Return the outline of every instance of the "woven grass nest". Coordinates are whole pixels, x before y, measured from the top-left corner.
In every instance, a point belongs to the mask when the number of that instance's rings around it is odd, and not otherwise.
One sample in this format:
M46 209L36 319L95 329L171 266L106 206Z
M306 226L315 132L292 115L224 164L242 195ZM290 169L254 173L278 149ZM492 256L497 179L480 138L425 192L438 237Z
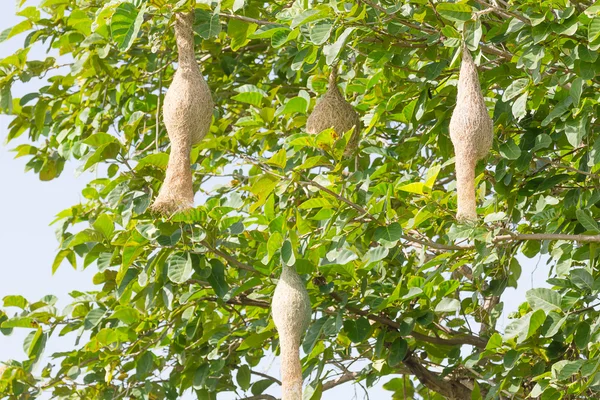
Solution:
M475 182L475 169L477 161L484 158L488 153L493 143L493 125L482 94L476 66L466 46L463 50L458 86L458 91L456 105L452 115L449 127L450 135L455 151L455 162L457 185L457 196L458 200L457 219L461 221L472 221L477 220Z
M360 121L359 116L350 103L347 102L339 89L337 83L337 68L333 68L330 74L329 79L328 88L326 92L318 102L307 121L306 128L307 132L311 134L317 134L326 129L332 128L338 136L342 136L351 129L354 129L353 133L346 146L344 153L346 157L352 155L357 149L360 138Z
M171 144L171 150L164 182L155 201L152 206L152 210L164 214L170 214L193 207L194 195L190 155L192 146L200 142L209 131L213 112L214 104L209 87L203 77L195 58L193 25L194 19L194 12L186 14L180 13L176 15L175 26L175 33L178 50L178 68L164 99L163 118Z
M299 351L303 336L309 325L312 311L309 296L303 282L293 267L284 266L272 300L272 313L274 322L280 337L282 389L282 400L302 400L302 369Z

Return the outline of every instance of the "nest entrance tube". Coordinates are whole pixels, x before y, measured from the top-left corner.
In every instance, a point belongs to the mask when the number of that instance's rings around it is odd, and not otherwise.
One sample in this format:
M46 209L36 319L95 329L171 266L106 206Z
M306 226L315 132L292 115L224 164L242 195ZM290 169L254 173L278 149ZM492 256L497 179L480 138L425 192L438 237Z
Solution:
M317 134L326 129L333 128L337 135L341 136L353 128L353 133L346 146L344 153L345 157L352 155L358 146L360 138L360 119L358 114L354 109L351 104L347 102L337 86L337 66L333 66L329 79L328 88L326 92L316 105L309 117L306 124L306 131L311 134Z
M194 21L194 11L186 14L180 13L176 14L175 25L175 34L178 50L178 68L164 99L163 118L171 144L171 150L165 180L151 210L165 214L169 214L189 208L193 206L194 197L192 173L190 165L190 157L191 147L201 141L209 130L211 122L214 105L209 88L201 73L195 58L193 25Z
M458 204L457 219L461 221L472 221L477 220L475 182L475 168L477 161L485 157L491 148L493 139L493 125L483 98L480 85L476 66L467 48L463 46L463 52L458 85L458 91L456 105L452 115L449 127L450 135L455 151L455 162L457 186L457 198Z
M282 400L302 400L302 369L299 350L303 335L309 326L311 313L310 300L303 281L292 267L284 266L272 300L272 313L274 322L280 338L282 390Z

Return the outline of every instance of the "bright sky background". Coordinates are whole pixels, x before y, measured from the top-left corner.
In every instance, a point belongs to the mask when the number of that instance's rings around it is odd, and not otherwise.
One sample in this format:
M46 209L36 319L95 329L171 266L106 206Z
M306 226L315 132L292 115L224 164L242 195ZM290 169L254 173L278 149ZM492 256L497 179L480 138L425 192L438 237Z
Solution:
M59 299L59 310L68 304L68 293L72 290L93 290L92 279L95 269L93 265L84 271L74 271L68 264L64 264L55 275L51 275L51 267L58 245L53 228L49 224L57 213L81 201L81 191L90 177L90 173L76 178L75 165L67 164L60 178L49 182L41 182L35 174L24 172L26 158L13 160L14 154L8 151L23 142L18 140L6 146L7 126L13 118L0 114L0 208L3 212L0 233L0 299L9 294L21 294L32 302L48 294L56 295ZM504 318L500 323L501 327L507 324L506 315L515 310L524 301L526 289L545 286L548 268L543 260L529 260L521 256L520 260L523 270L519 290L507 289L503 297L505 304ZM23 360L26 356L21 346L27 330L17 331L8 337L0 335L0 361L10 359ZM361 399L365 396L359 387L347 384L324 393L324 398L330 399L336 396L346 399L356 398ZM15 16L14 1L4 0L6 9L0 15L0 31L18 23L21 18ZM74 344L71 338L59 338L55 336L50 339L46 349L46 355L69 349ZM23 45L24 35L20 35L0 44L0 59L10 55ZM20 97L37 89L41 82L34 80L26 84L16 84L13 88L13 97ZM258 369L278 377L279 362L268 356ZM391 398L391 394L380 387L390 379L383 379L378 386L368 390L371 399L382 399ZM29 53L29 58L42 60L46 57L44 48L37 47ZM236 399L230 394L219 395L219 400ZM273 389L272 394L277 395L279 391ZM35 0L27 4L39 3Z

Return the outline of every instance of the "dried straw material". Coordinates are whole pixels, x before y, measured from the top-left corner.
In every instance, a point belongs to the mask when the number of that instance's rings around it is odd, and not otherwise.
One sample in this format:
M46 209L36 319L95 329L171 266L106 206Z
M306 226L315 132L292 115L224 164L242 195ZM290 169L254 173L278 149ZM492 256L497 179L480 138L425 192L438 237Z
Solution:
M455 149L455 161L458 203L457 220L472 221L477 220L476 205L475 180L475 168L477 161L485 157L491 148L493 139L493 125L483 98L480 85L476 66L467 48L464 47L458 85L458 90L456 106L452 115L449 127L451 139Z
M347 102L337 86L337 69L335 66L330 73L328 88L326 92L317 104L307 121L306 128L307 132L311 134L317 134L326 129L333 128L337 135L341 136L354 127L354 131L345 149L344 156L349 156L354 153L358 145L360 138L360 121L359 116L352 106Z
M190 159L191 147L201 141L209 130L214 106L210 90L200 71L199 67L195 59L193 26L194 18L194 12L186 14L176 14L175 33L179 55L178 60L178 68L164 99L163 116L168 135L171 142L171 151L165 179L158 196L151 208L155 211L170 214L193 206L194 195Z
M275 290L272 303L272 311L274 322L280 336L282 388L282 400L302 400L302 368L300 360L299 349L303 335L309 326L311 313L310 300L304 284L293 267L284 266L281 276Z

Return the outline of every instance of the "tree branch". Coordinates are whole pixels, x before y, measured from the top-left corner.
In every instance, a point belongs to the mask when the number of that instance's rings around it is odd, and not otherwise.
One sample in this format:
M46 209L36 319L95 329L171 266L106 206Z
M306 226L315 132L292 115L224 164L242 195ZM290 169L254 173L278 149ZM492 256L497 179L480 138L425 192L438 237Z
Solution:
M443 395L445 397L450 400L463 400L471 398L471 391L461 383L455 380L439 378L439 375L425 368L414 355L410 354L403 361L404 365L411 371L424 386L433 391Z
M547 240L552 241L561 240L570 241L587 242L591 242L600 243L600 235L588 235L566 234L510 234L506 235L501 235L494 238L494 243L498 243L508 241L526 241L530 240L535 241L542 241Z
M354 381L360 374L359 372L352 372L348 371L343 374L339 377L337 378L324 383L323 386L323 391L325 391L350 381Z
M205 240L200 242L204 246L211 252L219 256L224 259L229 263L241 269L246 270L252 272L261 273L251 266L240 261L228 254L216 248L211 245Z

